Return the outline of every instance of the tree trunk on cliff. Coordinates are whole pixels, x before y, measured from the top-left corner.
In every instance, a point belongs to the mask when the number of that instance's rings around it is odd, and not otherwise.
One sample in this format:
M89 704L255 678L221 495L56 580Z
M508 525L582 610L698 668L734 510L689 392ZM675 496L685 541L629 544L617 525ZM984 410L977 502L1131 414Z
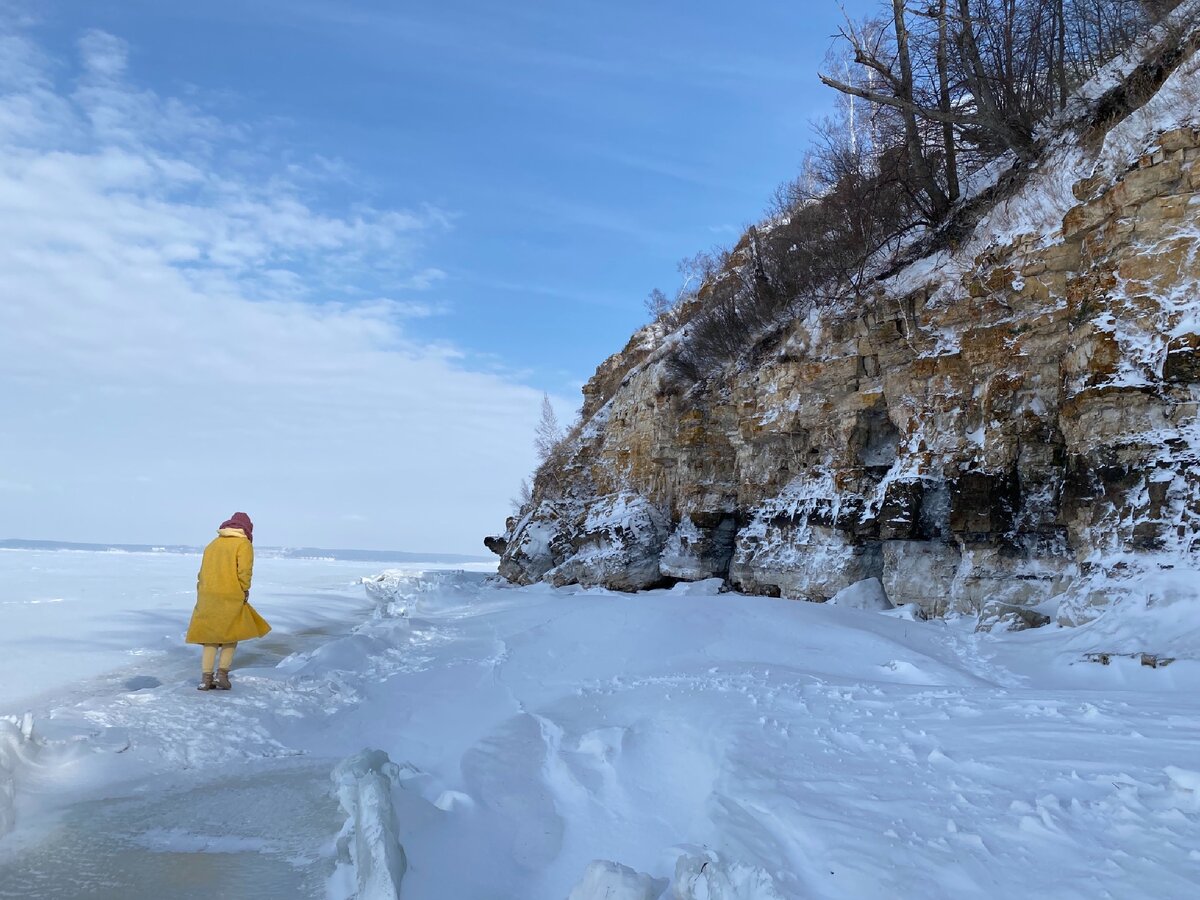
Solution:
M978 124L997 138L1021 160L1028 161L1033 157L1032 135L1019 130L1009 122L996 98L993 81L983 61L976 37L976 27L969 0L958 0L958 11L960 31L960 50L968 88L974 98L977 109Z
M936 58L936 66L938 74L939 104L941 111L948 116L952 113L952 100L950 91L947 22L947 0L940 0L936 10L938 31ZM943 150L945 157L944 161L948 200L953 203L960 197L960 189L958 173L956 138L953 124L948 119L942 122Z
M920 103L916 97L905 0L892 0L893 28L896 45L896 60L880 58L878 39L873 39L852 26L841 33L854 50L854 61L879 76L886 88L881 90L849 84L823 75L819 76L823 83L850 96L857 97L896 110L902 126L909 186L921 198L927 218L934 222L940 220L950 207L951 200L941 186L925 151L924 140L919 120L953 123L958 114Z
M904 0L893 0L893 17L897 48L897 62L900 71L897 94L908 106L901 110L904 124L906 147L914 180L928 199L931 217L936 221L941 218L949 207L949 199L938 183L926 157L921 133L917 121L912 68Z
M1066 45L1066 23L1065 0L1057 0L1055 7L1056 43L1057 47L1056 74L1059 93L1059 108L1062 109L1066 107L1069 91L1067 69L1068 65Z

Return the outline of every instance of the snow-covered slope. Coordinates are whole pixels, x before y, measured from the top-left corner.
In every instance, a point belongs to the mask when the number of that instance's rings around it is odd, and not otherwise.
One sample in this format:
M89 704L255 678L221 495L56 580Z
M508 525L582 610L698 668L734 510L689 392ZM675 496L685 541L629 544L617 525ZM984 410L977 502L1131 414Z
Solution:
M501 586L469 574L393 572L368 580L374 612L358 624L327 622L320 637L281 633L276 652L299 651L234 671L235 691L216 697L191 690L192 653L179 647L143 667L164 683L134 692L78 692L34 709L32 740L0 723L0 760L16 783L16 829L0 841L0 895L162 897L210 897L217 884L231 896L347 896L400 873L405 900L705 898L1039 897L1192 898L1200 891L1200 663L1185 658L1153 668L1121 653L1150 639L1132 632L1151 617L1000 635L973 634L968 620L916 623L903 614L718 593L716 580L635 595L595 589Z

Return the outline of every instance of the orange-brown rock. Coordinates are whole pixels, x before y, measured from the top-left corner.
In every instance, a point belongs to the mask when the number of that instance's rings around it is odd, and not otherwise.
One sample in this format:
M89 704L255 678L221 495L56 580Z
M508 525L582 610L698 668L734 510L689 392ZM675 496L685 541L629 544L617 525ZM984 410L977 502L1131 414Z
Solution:
M1197 566L1200 538L1200 206L1195 199L1200 131L1188 124L1163 133L1149 154L1082 170L1070 200L1037 183L1008 204L1060 204L1045 228L989 243L986 217L972 242L904 270L869 293L811 306L764 345L772 348L696 383L684 383L666 363L672 341L650 327L603 365L585 389L584 425L557 477L561 491L538 486L539 503L505 534L501 573L517 581L570 579L635 589L666 579L721 577L742 590L824 601L856 581L877 577L893 604L916 603L928 614L991 609L989 620L1029 623L1043 618L1016 612L1058 597L1061 620L1078 622L1125 589L1122 574L1160 566ZM615 510L637 510L629 529L613 525ZM1134 135L1128 145L1143 147L1148 136Z

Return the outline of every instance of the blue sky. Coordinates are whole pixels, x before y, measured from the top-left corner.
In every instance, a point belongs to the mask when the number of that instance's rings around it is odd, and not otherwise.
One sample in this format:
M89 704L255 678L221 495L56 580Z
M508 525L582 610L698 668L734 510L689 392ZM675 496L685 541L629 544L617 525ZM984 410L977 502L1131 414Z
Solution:
M578 386L646 320L642 302L651 287L674 288L677 259L731 239L761 212L775 186L795 173L815 119L833 104L815 76L842 15L833 1L731 4L711 2L336 2L332 0L7 2L3 28L0 217L10 224L0 259L0 302L0 375L8 388L0 415L29 440L0 451L0 535L84 540L185 541L204 502L260 509L278 519L274 543L475 551L482 532L502 527L508 498L533 463L529 440L543 390L565 411L579 405ZM207 469L203 442L251 444L234 487ZM82 498L90 511L131 504L130 522L118 528L70 501ZM217 427L230 403L238 409L233 435ZM168 509L162 491L191 484ZM440 505L436 527L413 514Z
M775 185L795 173L815 117L826 113L832 98L814 77L842 15L832 0L741 4L722 2L345 2L341 0L207 0L203 3L163 3L158 0L92 0L63 6L47 16L47 34L65 51L83 27L101 28L129 41L133 77L167 93L188 93L218 116L249 123L286 158L323 157L342 172L348 183L329 185L335 203L366 197L379 207L433 204L452 215L452 232L429 244L425 261L443 274L421 298L452 313L422 323L421 332L494 357L495 365L526 371L539 387L568 394L643 321L642 299L652 287L673 288L677 259L730 238L759 214Z

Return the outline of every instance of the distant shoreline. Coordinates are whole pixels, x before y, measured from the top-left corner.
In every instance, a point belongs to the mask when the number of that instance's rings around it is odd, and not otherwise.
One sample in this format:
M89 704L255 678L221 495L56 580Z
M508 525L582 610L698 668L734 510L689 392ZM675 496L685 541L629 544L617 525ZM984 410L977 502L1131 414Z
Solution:
M417 553L405 551L383 551L348 549L329 549L310 547L256 547L256 555L262 558L305 559L326 559L362 562L381 562L479 563L492 561L492 557L445 553ZM149 545L110 543L92 543L15 539L0 540L0 550L24 550L125 553L196 555L202 552L203 547L184 545Z

